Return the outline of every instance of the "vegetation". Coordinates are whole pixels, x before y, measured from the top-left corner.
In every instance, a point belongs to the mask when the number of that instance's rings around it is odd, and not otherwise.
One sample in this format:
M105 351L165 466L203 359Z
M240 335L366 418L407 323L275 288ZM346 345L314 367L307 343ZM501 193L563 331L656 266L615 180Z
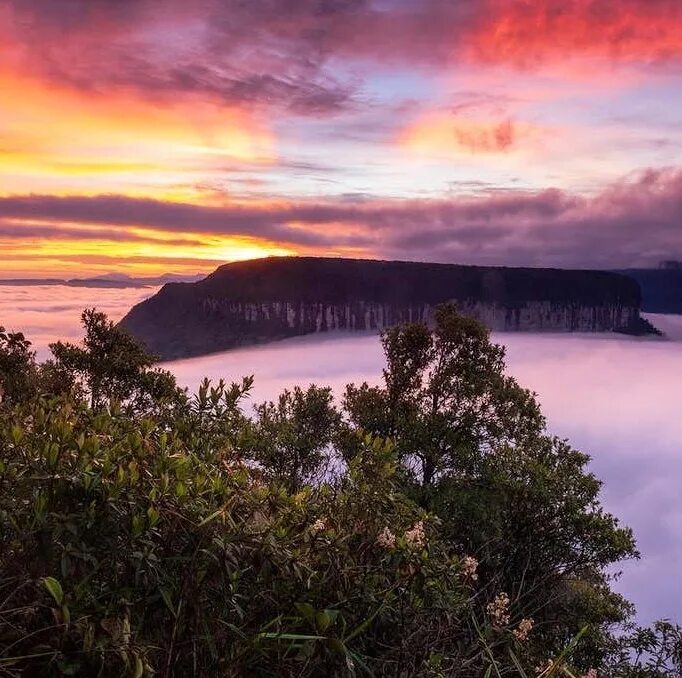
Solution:
M349 385L340 406L326 387L296 388L248 412L245 405L253 379L232 384L204 382L196 394L187 393L128 335L92 309L83 313L84 345L54 344L53 358L40 366L22 334L0 334L0 676L461 676L465 677L537 676L651 678L681 675L682 633L667 621L645 630L631 626L631 606L609 588L611 565L637 555L632 535L599 505L599 481L584 468L589 458L548 434L534 395L505 375L504 353L483 328L446 305L438 310L434 330L415 324L392 329L382 336L387 360L383 386Z

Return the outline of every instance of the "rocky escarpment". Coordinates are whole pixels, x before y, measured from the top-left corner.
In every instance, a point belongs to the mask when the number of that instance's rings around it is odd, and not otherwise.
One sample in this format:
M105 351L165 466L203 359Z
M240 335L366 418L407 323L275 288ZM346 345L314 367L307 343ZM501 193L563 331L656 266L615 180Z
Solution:
M224 265L199 283L168 283L156 295L131 309L121 324L164 360L192 356L309 333L336 331L376 331L406 321L429 321L436 304L454 300L463 313L479 319L492 329L509 331L616 332L646 333L647 329L639 314L640 292L636 281L608 272L459 266L451 265L320 258L270 258Z
M670 262L678 265L655 269L626 269L618 272L632 278L639 284L642 294L642 311L649 313L672 314L682 314L682 262Z

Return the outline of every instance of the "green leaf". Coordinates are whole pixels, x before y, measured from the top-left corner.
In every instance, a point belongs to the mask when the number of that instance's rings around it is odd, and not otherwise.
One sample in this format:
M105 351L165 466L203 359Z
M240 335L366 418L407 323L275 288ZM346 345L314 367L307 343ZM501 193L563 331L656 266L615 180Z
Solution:
M202 527L203 526L210 522L220 515L224 510L224 508L220 508L212 513L201 521L198 526L198 527Z
M166 588L159 588L160 594L164 602L174 617L177 617L176 611L173 605L170 593Z
M50 594L57 604L61 606L63 604L64 596L62 587L59 581L52 577L45 577L42 581L42 583L45 588Z
M316 614L315 619L317 628L322 632L325 632L332 622L331 616L325 611L321 611Z
M315 613L315 609L309 603L305 603L297 602L295 606L297 610L305 619L310 620L314 619Z
M132 675L133 678L141 678L144 674L144 666L139 656L135 656L135 662Z
M22 428L18 425L14 425L11 430L11 434L13 443L17 445L21 442L24 436L24 432Z
M268 632L258 634L258 638L289 640L298 640L302 641L319 640L326 640L324 636L304 634L284 633Z

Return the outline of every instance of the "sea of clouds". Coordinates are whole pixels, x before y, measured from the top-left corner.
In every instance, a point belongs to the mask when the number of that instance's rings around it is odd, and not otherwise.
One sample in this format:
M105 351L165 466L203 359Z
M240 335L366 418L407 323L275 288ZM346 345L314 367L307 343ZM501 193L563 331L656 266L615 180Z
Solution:
M679 485L682 478L682 418L679 405L682 388L682 316L651 316L652 322L666 333L667 339L637 338L606 334L495 334L494 339L506 346L509 371L524 385L538 393L552 433L569 438L574 446L592 455L591 469L604 481L603 500L607 508L635 531L642 560L624 564L617 588L636 604L642 623L664 616L682 622L682 585L678 576L682 565L682 505L679 500ZM339 395L348 382L379 382L384 361L377 336L340 334L321 337L306 337L166 364L182 384L194 389L204 376L236 380L248 374L255 375L253 402L274 398L283 388L312 383L330 385ZM95 306L118 320L133 304L154 293L155 289L102 289L43 286L24 287L0 286L0 326L23 331L33 342L40 358L49 355L48 343L57 339L75 340L80 336L79 315L83 308Z

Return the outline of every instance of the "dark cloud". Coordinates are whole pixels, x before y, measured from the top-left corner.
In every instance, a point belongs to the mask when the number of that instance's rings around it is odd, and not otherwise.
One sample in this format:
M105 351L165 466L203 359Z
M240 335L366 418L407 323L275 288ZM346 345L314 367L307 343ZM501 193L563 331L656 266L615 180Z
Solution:
M681 257L680 231L682 220L682 169L651 170L615 183L590 198L559 190L495 192L476 197L423 200L385 200L362 195L321 201L282 202L278 204L212 207L106 195L94 197L59 197L39 195L0 198L0 218L41 221L95 224L120 227L119 238L127 238L127 227L143 227L165 233L236 235L265 239L303 250L330 251L344 247L353 247L370 256L483 264L542 265L603 268L656 264L659 260Z
M21 223L0 220L0 240L25 240L30 239L53 240L74 240L107 241L118 242L122 241L155 244L163 243L167 245L191 247L203 244L198 240L189 238L177 239L170 239L159 234L154 237L141 235L121 228L82 228L65 226L61 224L47 224Z

